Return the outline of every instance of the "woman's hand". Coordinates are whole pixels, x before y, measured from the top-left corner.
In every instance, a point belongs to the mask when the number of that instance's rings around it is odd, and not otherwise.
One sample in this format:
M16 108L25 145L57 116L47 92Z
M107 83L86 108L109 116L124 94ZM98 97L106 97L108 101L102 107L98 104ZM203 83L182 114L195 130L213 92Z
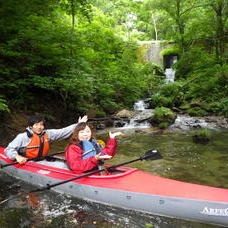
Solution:
M115 138L117 136L123 135L123 133L121 132L114 132L116 133L109 132L109 137L111 138Z
M16 155L15 157L16 161L20 164L23 164L27 162L27 158L20 155Z
M78 122L79 123L83 122L87 122L88 120L88 116L86 115L82 117L79 117Z
M98 154L95 156L96 160L109 160L113 157L109 155L104 155Z

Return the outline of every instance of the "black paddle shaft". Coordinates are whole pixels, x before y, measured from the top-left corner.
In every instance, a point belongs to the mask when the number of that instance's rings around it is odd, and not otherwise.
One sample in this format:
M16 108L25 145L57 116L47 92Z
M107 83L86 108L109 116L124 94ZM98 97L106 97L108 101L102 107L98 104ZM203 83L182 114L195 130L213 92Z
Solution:
M64 181L59 182L52 184L47 184L47 186L45 187L36 189L31 191L31 193L48 190L52 188L60 185L63 184L76 180L82 178L98 173L102 172L106 170L108 170L121 166L132 163L137 161L144 160L149 160L149 158L153 157L157 157L154 159L150 159L152 160L156 160L162 158L162 157L158 151L156 150L149 150L145 155L133 160L124 162L119 164L114 165L107 167L104 168L99 170L95 170L76 177L71 178ZM159 156L156 155L159 154Z
M101 171L112 169L121 166L131 163L141 160L154 160L161 159L162 157L160 153L156 150L149 150L142 156L136 159L129 161L124 162L119 164L108 167L106 167L100 170L95 170L91 172L86 173L83 175L78 176L64 181L58 182L54 184L51 185L47 184L47 186L42 188L40 188L27 192L18 194L12 198L9 198L0 202L0 205L8 201L23 195L26 194L43 191L51 189L53 187L75 180L92 175L93 174L103 172ZM51 154L53 155L60 154L64 152L58 152L54 154ZM51 155L47 155L50 156L52 156Z

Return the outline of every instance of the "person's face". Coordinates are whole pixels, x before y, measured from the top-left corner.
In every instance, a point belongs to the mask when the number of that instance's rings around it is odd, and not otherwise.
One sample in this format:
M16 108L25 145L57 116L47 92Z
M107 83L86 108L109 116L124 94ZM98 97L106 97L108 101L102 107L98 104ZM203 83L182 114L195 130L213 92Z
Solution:
M35 123L32 127L32 131L37 134L41 134L44 129L44 123L42 120L41 122Z
M80 141L85 140L90 140L91 138L92 133L90 128L89 128L87 125L84 129L79 131L78 134L78 138Z

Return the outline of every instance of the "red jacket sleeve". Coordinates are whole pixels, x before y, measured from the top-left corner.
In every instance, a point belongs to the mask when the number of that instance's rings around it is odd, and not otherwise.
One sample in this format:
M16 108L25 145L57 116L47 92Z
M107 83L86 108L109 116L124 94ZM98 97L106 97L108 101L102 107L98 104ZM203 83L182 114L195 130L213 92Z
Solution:
M117 140L114 138L109 138L109 139L106 144L106 146L103 150L103 152L106 156L107 155L115 156L116 152L117 144Z
M98 161L96 160L95 156L92 156L88 158L84 159L82 159L82 155L83 153L82 149L78 146L74 144L71 144L66 150L65 152L66 156L66 161L70 169L74 171L82 172L90 170L94 168L98 165ZM117 142L116 139L109 139L107 143L105 148L103 149L103 153L109 155L114 156L116 153Z

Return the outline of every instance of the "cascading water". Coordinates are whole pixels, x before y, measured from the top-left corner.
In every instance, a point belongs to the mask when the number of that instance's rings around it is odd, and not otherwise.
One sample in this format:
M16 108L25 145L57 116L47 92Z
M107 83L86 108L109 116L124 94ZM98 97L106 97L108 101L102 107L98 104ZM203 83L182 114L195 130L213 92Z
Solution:
M166 83L174 82L175 78L175 71L172 67L172 65L176 63L177 61L177 56L166 56L166 58L164 58L165 65L165 69Z
M148 108L149 105L147 103L146 104L144 100L140 100L136 102L135 102L134 106L134 110L142 111Z
M134 108L135 114L133 118L130 119L130 122L124 125L123 128L127 129L128 128L147 128L151 127L150 123L146 121L140 122L140 120L143 120L148 118L152 116L153 112L153 110L152 109L148 109L149 106L147 102L146 104L146 100L140 100L136 102L135 101Z
M167 68L166 67L165 72L166 80L165 78L166 82L167 83L174 82L175 76L175 70L171 68Z
M174 123L169 128L169 129L174 130L176 129L181 130L187 130L196 129L205 128L209 129L214 130L219 127L215 124L217 123L210 122L207 122L204 118L196 117L192 117L184 115L178 115Z

